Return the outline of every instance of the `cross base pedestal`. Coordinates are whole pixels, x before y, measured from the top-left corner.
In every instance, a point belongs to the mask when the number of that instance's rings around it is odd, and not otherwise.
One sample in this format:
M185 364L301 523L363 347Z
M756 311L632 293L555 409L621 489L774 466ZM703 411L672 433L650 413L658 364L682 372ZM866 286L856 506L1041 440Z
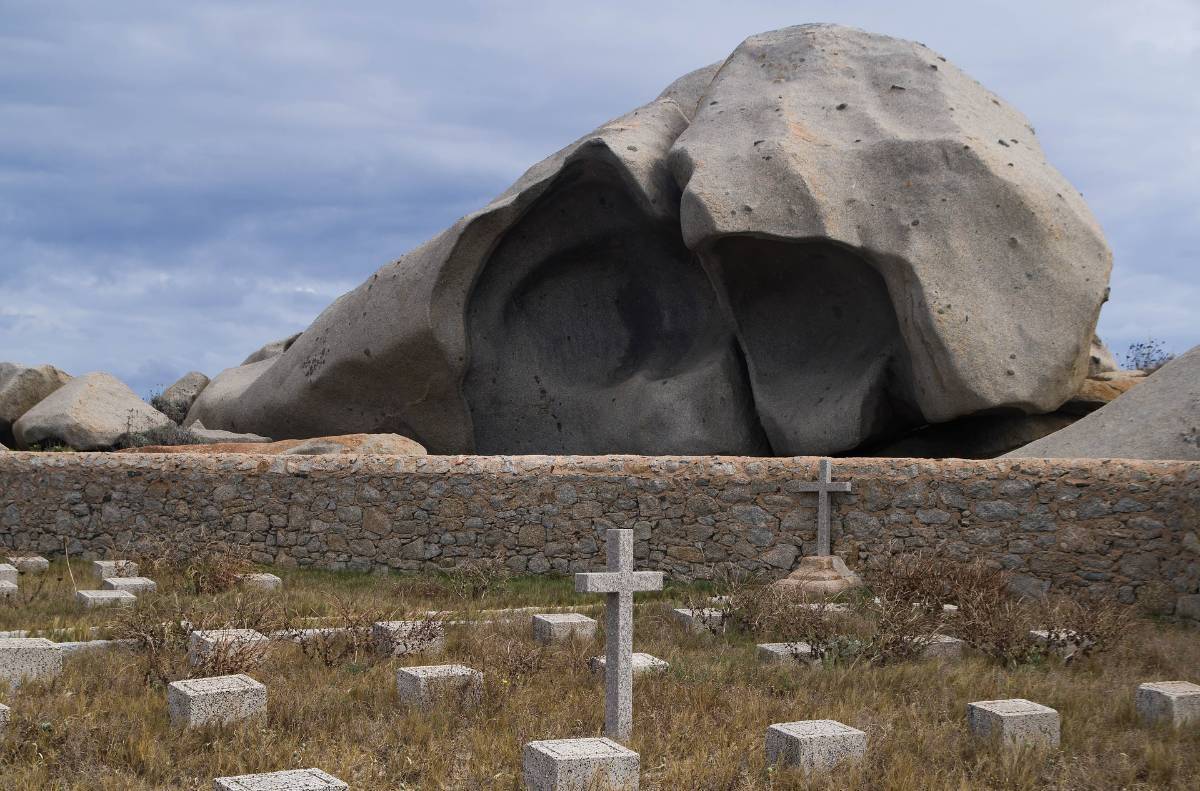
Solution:
M776 587L798 594L817 595L833 595L849 589L860 587L863 583L860 577L848 567L840 557L830 556L808 556L801 558L799 566L787 577L774 583Z

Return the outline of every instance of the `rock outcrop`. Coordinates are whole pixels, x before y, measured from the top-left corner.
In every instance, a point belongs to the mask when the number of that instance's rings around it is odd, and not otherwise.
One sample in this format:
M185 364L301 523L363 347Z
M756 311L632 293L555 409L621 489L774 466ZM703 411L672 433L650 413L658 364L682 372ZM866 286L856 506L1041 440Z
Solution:
M1114 356L1098 335L1093 335L1089 357L1089 366L1088 377L1094 377L1106 373L1119 371L1120 368Z
M16 443L11 426L26 412L71 379L70 375L51 365L28 366L12 363L0 363L0 441L10 444Z
M62 444L76 450L102 450L111 448L122 435L166 427L173 423L170 419L144 402L126 385L107 373L95 372L73 378L26 412L13 426L17 446L23 450L35 445Z
M1200 345L1160 368L1134 388L1110 403L1063 429L1008 454L1012 457L1039 458L1112 458L1186 460L1200 460Z
M299 337L300 333L296 333L286 338L268 343L261 347L246 358L241 364L243 366L269 359L276 357L284 353L295 341Z
M379 435L355 434L349 435L261 442L221 442L199 445L163 446L151 446L127 449L119 452L132 453L183 453L204 454L237 453L269 455L427 455L426 449L419 444L402 436L387 434Z
M187 428L188 432L202 444L237 443L271 443L273 439L250 433L236 433L222 430L205 428L202 422L196 421Z
M197 371L191 371L176 381L154 400L154 404L157 409L177 423L183 423L191 406L210 381L206 375Z
M529 170L504 194L340 297L280 354L221 373L194 404L187 420L234 431L291 437L371 431L409 435L437 453L602 453L792 455L848 452L914 427L983 414L1051 413L1075 392L1089 368L1092 336L1112 265L1110 252L1082 197L1047 161L1026 118L923 45L833 25L805 25L750 37L725 62L686 75L648 104L597 129Z

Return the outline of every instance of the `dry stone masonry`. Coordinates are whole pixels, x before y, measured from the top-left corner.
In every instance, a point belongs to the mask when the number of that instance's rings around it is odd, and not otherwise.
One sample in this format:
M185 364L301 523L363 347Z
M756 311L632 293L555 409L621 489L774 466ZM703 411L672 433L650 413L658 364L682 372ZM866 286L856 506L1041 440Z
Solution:
M814 497L800 493L798 483L816 477L816 458L530 457L290 457L0 453L0 539L13 553L60 552L103 558L113 546L193 552L216 542L229 542L259 563L332 569L427 570L451 568L468 560L501 556L513 571L531 573L584 571L598 566L606 529L632 528L636 562L680 579L705 579L725 568L783 577L816 547ZM1130 603L1149 595L1173 603L1200 592L1200 463L1136 461L846 459L838 459L839 477L854 481L854 489L831 502L832 550L859 568L897 554L936 549L955 559L983 559L1009 569L1027 591L1088 589Z

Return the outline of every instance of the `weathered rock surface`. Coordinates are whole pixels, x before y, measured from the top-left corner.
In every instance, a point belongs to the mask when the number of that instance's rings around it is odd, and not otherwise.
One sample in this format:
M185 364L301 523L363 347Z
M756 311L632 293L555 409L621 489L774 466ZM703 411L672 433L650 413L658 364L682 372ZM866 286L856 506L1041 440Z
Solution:
M1093 377L1101 374L1121 370L1114 356L1098 335L1093 334L1089 357L1089 365L1088 376Z
M1104 406L1147 379L1143 371L1134 371L1114 371L1101 373L1083 380L1079 390L1065 403L1060 407L1058 411L1078 415L1086 415Z
M246 358L242 363L243 366L280 356L292 345L301 333L296 333L286 338L271 342L261 347Z
M250 433L237 433L221 430L205 428L202 422L196 421L187 428L188 432L204 444L233 443L270 443L273 439Z
M109 374L101 372L94 372L71 379L24 414L13 426L18 448L26 449L37 443L62 443L76 450L98 450L110 448L122 434L141 432L170 425L173 421L141 400L128 386Z
M216 442L202 445L150 446L119 451L127 453L181 453L204 454L239 453L269 455L427 455L426 449L419 444L402 436L390 434L355 434L349 435L275 441L263 438L257 441Z
M646 105L603 126L528 170L506 193L340 297L280 355L222 373L197 401L187 419L226 429L286 438L367 431L409 435L437 453L821 454L848 451L911 427L983 413L1050 413L1071 396L1088 370L1095 323L1107 284L1112 255L1080 195L1048 163L1026 118L935 53L918 44L831 25L806 25L750 37L722 64L688 74Z
M0 441L7 443L16 443L11 426L27 411L71 379L70 375L51 365L28 366L12 363L0 363Z
M950 458L983 459L994 458L1069 426L1078 419L1077 415L1056 412L1042 415L1011 415L968 417L945 423L928 426L899 439L863 450L863 455L896 458Z
M1030 458L1108 458L1200 460L1200 345L1163 366L1135 388L1068 427L1012 452L1007 456Z
M193 371L184 375L164 391L156 400L156 407L175 422L180 424L184 421L191 406L199 395L209 383L209 378L201 372Z

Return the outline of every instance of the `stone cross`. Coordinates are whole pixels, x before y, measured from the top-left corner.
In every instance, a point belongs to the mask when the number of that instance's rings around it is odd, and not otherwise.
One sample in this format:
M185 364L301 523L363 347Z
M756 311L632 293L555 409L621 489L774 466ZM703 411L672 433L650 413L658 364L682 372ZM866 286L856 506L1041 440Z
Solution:
M830 525L830 508L829 493L834 492L851 492L851 483L847 481L841 482L831 482L831 460L822 458L819 463L819 469L818 480L814 482L799 482L799 491L806 492L816 492L818 496L817 541L817 548L816 555L821 556L831 556Z
M609 529L607 533L607 563L605 572L577 573L575 579L577 592L606 594L605 735L617 742L629 742L632 730L632 702L633 592L661 590L663 586L663 572L633 571L633 531L629 529Z

